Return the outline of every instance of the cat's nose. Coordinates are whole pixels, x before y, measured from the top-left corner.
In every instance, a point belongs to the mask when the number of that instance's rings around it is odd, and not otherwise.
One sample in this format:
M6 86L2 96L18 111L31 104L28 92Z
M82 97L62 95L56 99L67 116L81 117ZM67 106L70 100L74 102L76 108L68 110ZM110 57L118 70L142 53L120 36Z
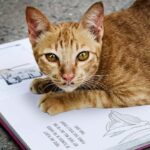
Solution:
M64 73L62 76L63 79L67 81L71 81L74 77L74 74L72 73Z

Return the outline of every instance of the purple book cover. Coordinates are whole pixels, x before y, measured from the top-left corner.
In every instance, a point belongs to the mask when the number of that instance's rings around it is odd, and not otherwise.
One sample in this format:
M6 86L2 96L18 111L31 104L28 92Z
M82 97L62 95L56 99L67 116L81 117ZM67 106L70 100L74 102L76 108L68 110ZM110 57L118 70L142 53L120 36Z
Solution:
M27 150L27 148L23 143L22 141L21 143L21 140L13 131L9 126L2 118L1 116L0 119L0 124L8 133L14 140L18 146L19 146L21 150Z

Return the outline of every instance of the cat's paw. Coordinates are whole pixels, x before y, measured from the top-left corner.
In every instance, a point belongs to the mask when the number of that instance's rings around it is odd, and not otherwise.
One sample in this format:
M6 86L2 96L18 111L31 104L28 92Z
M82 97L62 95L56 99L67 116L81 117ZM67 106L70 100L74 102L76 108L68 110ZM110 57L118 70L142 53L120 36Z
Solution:
M37 94L42 94L42 89L41 91L40 86L41 80L39 79L34 79L31 84L30 89L32 93Z
M61 91L56 85L54 85L50 79L42 78L37 78L39 79L34 79L32 82L31 86L30 87L31 92L35 94L44 94L49 92L53 92L54 90L54 92Z
M40 103L39 106L41 111L46 112L51 115L55 115L61 113L65 111L65 105L62 100L56 97L55 97L46 96L42 98Z
M35 94L42 94L47 93L51 91L52 87L52 85L51 87L52 83L49 79L39 78L38 79L34 79L32 82L32 83L30 87L31 92Z

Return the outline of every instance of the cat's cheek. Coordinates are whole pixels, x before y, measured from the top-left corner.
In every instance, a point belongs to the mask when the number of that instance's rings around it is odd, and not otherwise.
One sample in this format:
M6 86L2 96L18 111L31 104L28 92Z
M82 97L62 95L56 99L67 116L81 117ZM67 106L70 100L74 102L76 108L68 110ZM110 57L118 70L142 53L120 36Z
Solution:
M41 59L38 60L38 65L42 73L46 74L44 75L50 74L53 68L53 67L49 65L46 61L47 60Z
M43 73L47 76L53 81L54 80L60 80L61 79L59 71L59 68L57 63L52 63L48 62L45 58L40 58L38 61L38 65L42 73ZM61 80L60 83L62 82Z
M97 71L98 67L98 63L94 62L96 63L91 62L93 63L89 62L88 64L83 67L84 74L83 78L85 75L85 77L89 76L88 77L95 75L95 74Z
M78 68L86 70L86 72L90 71L92 68L92 71L94 66L95 70L97 66L98 68L98 60L97 59L93 57L93 58L90 59L84 62L80 62L78 65Z

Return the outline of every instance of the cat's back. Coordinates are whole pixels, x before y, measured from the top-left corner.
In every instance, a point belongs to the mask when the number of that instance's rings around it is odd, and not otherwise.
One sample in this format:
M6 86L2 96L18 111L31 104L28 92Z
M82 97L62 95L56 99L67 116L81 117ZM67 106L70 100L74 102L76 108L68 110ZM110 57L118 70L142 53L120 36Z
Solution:
M104 22L104 33L103 44L103 48L107 54L105 55L116 55L118 52L118 56L123 57L127 55L131 55L136 58L139 56L143 56L143 59L148 60L149 66L150 64L150 0L136 0L134 4L129 8L116 13L113 13L105 17Z
M105 74L109 75L106 77L104 82L110 84L116 83L116 81L122 81L122 80L126 81L130 79L134 76L136 75L138 76L134 78L138 81L147 79L150 80L150 0L137 0L131 7L125 10L123 10L119 12L113 13L105 17L104 22L104 31L103 44L101 58L101 64L99 70L99 74ZM113 75L113 78L109 78L112 77Z
M139 40L143 40L139 38L143 38L150 37L150 0L136 0L134 4L129 8L116 13L113 13L105 17L104 23L105 31L105 35L109 34L110 37L110 34L115 35L113 34L119 35L119 34L125 37L125 36L128 37L123 39L130 40L135 40L133 41Z

